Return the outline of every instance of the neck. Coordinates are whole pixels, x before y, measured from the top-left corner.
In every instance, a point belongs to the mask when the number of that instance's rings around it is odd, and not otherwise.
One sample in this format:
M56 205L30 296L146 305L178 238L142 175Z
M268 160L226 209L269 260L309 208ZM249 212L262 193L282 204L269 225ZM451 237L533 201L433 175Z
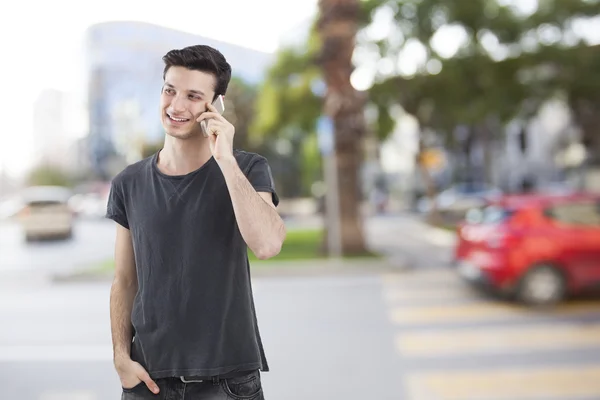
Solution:
M182 140L166 135L163 148L159 154L157 163L160 170L165 173L171 175L184 175L196 170L206 163L210 159L212 155L210 151L208 140L202 136Z

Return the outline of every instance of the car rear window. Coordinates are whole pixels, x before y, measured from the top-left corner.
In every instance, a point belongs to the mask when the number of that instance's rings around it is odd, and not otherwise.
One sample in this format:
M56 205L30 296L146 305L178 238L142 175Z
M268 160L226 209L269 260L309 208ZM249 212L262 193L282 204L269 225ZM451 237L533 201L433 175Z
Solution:
M485 208L483 215L482 224L495 224L504 222L510 218L514 214L514 210L504 208L495 206L490 206Z
M483 208L471 209L467 214L467 221L472 224L496 224L504 222L510 218L514 214L514 210L509 209L497 206L488 206Z
M553 205L545 210L545 214L550 218L563 223L572 225L595 226L600 226L600 204L597 202L588 201L584 202L577 202Z

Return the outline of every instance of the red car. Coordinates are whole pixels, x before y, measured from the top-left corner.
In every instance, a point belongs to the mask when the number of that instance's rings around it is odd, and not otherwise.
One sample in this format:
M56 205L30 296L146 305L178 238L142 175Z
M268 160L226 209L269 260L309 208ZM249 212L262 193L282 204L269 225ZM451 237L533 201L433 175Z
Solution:
M469 281L480 283L504 293L514 295L522 302L533 305L547 305L559 302L567 295L600 286L600 195L580 193L567 195L536 195L504 196L492 202L481 210L471 210L467 215L467 220L459 225L457 246L455 250L455 259L459 273Z

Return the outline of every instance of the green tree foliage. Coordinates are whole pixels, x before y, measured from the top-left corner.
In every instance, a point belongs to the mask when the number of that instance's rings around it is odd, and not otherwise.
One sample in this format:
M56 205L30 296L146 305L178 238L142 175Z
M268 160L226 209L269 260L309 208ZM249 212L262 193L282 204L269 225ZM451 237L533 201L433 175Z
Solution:
M388 60L395 66L391 71L377 73L369 96L379 112L374 129L383 140L395 126L389 111L391 105L399 105L418 118L423 127L431 128L452 140L449 134L458 125L477 126L492 121L506 122L516 117L527 119L534 115L546 100L560 93L564 94L589 143L593 143L600 113L600 79L597 74L600 57L600 49L589 45L574 33L580 21L600 15L600 0L540 0L538 9L522 10L514 0L362 0L360 22L365 29L358 39L358 47L368 49L377 61ZM257 117L251 129L251 137L259 139L269 135L280 135L288 127L297 127L308 133L314 131L314 122L321 112L320 97L311 92L311 84L320 79L320 73L313 63L320 43L313 30L305 47L283 49L260 90ZM423 45L427 60L412 74L401 74L396 65L404 50L416 43ZM375 16L384 11L393 15L393 28L386 37L373 39L366 34ZM455 35L458 31L464 40L456 53L449 56L432 44L443 35Z
M285 132L300 130L306 134L313 134L315 127L316 121L321 113L322 101L318 88L321 83L320 71L313 61L316 56L318 39L313 33L306 49L287 48L280 51L274 64L269 70L265 80L259 90L256 118L250 129L251 139L255 142L259 142L269 138L281 136Z
M224 115L235 127L234 147L251 151L256 149L252 147L252 143L250 142L249 131L255 117L256 112L257 86L247 82L239 77L233 77L229 85L225 99L225 111Z
M64 171L60 168L50 165L39 165L31 170L27 178L27 184L31 186L55 186L72 187L74 183L74 177Z
M274 147L277 139L287 140L294 144L294 148L300 155L294 154L293 158L299 156L297 169L301 175L295 184L301 186L298 194L305 196L310 195L313 183L321 177L321 164L315 136L316 122L321 113L324 91L320 70L314 61L319 49L319 40L313 29L307 44L301 48L289 47L278 52L276 60L267 73L266 79L258 89L255 117L249 129L249 140L252 146Z
M446 134L462 123L470 126L486 124L491 119L505 123L515 117L530 118L546 100L561 92L565 94L580 125L585 125L583 114L593 121L592 103L597 105L600 81L597 76L600 49L591 47L575 34L575 27L582 19L600 15L600 2L596 0L540 0L538 9L525 10L515 2L495 0L420 0L368 0L371 16L385 8L393 14L394 23L393 34L376 42L379 57L396 61L405 49L418 43L424 47L426 62L413 74L392 73L378 76L371 92L372 98L385 114L388 104L398 104L417 117L422 125ZM456 53L448 57L443 48L434 45L440 35L450 35L449 26L455 32L461 32L464 40Z

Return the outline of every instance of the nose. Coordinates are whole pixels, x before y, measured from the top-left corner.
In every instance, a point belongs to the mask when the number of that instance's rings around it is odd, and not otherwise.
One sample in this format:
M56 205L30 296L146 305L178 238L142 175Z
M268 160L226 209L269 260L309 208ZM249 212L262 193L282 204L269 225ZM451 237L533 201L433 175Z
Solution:
M170 107L175 113L180 113L184 111L185 111L185 101L178 93L177 95L173 97Z

